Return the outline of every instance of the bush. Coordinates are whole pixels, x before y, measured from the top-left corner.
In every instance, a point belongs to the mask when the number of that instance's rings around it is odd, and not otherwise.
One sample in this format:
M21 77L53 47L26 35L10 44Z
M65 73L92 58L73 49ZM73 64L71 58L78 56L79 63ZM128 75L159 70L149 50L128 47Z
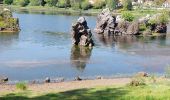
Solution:
M79 9L81 9L81 2L83 1L79 0L70 0L71 7L76 10Z
M98 9L100 9L104 7L106 3L105 1L101 0L96 0L96 1L93 6L93 8Z
M29 0L15 0L13 1L14 5L18 5L23 7L28 5L29 4Z
M13 2L13 0L3 0L3 3L6 4L11 5Z
M57 4L57 7L63 8L70 7L70 1L68 0L59 0Z
M134 77L130 83L130 86L139 86L146 85L145 79L141 77Z
M154 0L154 3L159 6L163 6L161 5L166 1L164 0Z
M130 0L123 0L122 4L123 2L123 9L126 10L132 10L133 6L132 5L132 1Z
M166 24L169 22L169 16L168 12L164 11L163 12L163 13L157 15L156 14L154 18L152 18L147 22L150 24L157 24L161 23Z
M30 5L33 6L40 6L41 4L41 0L30 0Z
M135 18L133 14L129 12L123 12L122 14L122 18L126 21L132 22L134 19Z
M84 0L81 4L81 8L84 10L88 10L91 6L89 2L89 0Z
M46 4L46 6L51 6L49 7L55 6L56 6L56 5L58 1L59 0L45 0Z
M27 88L26 83L22 82L16 84L16 88L20 90L26 90Z
M106 0L106 4L109 9L112 10L116 9L117 0Z

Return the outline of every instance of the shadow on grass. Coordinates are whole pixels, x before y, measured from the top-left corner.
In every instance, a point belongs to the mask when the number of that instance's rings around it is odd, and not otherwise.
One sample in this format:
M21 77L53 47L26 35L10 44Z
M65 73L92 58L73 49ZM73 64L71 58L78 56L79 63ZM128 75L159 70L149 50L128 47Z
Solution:
M29 97L18 94L9 94L2 97L0 97L0 100L62 100L60 99L67 100L108 100L119 99L119 98L127 93L128 93L128 91L122 88L109 88L101 89L97 90L92 88L93 89L81 89L68 91L64 92L56 93L52 93L48 94L35 97L31 98L29 98Z

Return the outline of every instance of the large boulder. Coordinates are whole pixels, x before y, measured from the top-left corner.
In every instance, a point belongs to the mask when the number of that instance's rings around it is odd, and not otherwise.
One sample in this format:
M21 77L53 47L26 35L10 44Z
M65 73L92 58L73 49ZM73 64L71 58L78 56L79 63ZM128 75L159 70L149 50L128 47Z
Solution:
M72 36L73 44L75 45L90 46L90 47L94 45L92 38L92 34L91 31L87 25L86 19L84 17L80 17L77 21L77 22L72 25Z
M116 17L112 16L112 15L109 9L107 8L103 10L97 17L97 24L95 30L96 33L101 34L101 33L106 35L110 35L110 34L114 33L116 21Z
M131 35L135 35L139 34L139 22L137 21L132 22L129 26L128 26L126 34Z

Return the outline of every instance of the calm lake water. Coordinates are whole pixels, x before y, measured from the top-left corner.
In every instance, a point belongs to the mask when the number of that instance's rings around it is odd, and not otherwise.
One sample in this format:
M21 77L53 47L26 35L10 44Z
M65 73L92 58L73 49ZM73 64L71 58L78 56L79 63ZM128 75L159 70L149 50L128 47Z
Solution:
M166 68L170 62L170 37L168 33L166 36L154 37L150 37L142 38L136 37L106 38L93 34L96 46L92 49L73 47L71 43L71 39L70 30L72 22L76 21L79 16L53 15L38 14L18 13L14 13L14 16L19 18L20 22L21 32L14 34L0 34L0 76L8 76L10 80L26 80L43 79L46 77L50 77L54 78L63 77L67 79L72 79L77 76L85 77L108 76L124 76L131 75L139 71L143 71L154 74L163 74ZM92 29L95 27L96 21L96 17L90 16L85 16L88 22L89 27Z

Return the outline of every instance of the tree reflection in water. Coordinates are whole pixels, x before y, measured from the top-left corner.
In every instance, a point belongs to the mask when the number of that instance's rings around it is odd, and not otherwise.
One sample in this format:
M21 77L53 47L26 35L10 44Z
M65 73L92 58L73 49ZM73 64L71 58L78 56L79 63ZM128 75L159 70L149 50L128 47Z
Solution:
M87 63L88 63L89 60L91 56L92 48L80 46L73 46L71 50L71 57L70 57L72 65L76 67L78 70L82 72L85 68Z

